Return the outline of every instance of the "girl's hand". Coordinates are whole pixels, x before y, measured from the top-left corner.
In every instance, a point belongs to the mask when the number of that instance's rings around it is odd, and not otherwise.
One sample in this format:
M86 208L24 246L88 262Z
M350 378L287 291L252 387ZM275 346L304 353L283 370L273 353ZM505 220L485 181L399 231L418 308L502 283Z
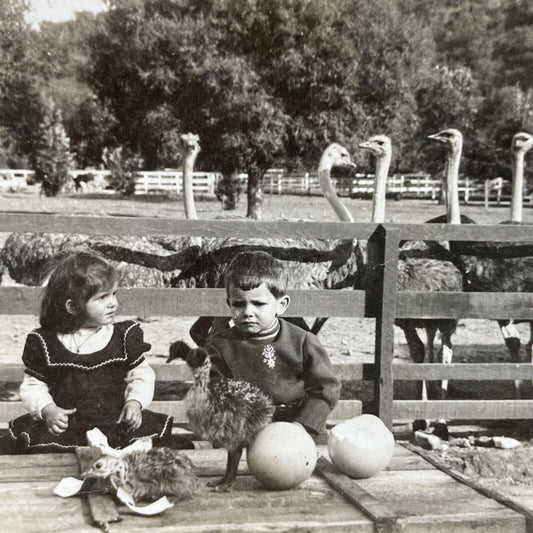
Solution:
M41 410L41 415L47 426L49 432L55 435L59 435L67 430L69 421L68 416L76 412L76 408L70 409L64 409L52 403L50 403Z
M124 422L130 430L135 430L139 428L142 422L142 417L141 406L139 402L135 400L129 400L125 402L120 415L116 423Z

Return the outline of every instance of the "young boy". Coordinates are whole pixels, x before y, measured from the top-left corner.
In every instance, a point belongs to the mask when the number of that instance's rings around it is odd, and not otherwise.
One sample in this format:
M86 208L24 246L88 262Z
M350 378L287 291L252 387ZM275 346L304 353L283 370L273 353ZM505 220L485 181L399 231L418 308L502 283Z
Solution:
M328 355L316 336L278 317L286 311L290 300L286 293L288 281L286 270L280 262L266 252L242 252L234 258L225 272L225 286L233 324L231 328L220 330L208 338L205 347L211 358L214 372L236 379L246 381L260 388L273 399L276 409L273 420L300 423L311 435L324 432L326 419L338 400L340 391L340 382L333 372Z

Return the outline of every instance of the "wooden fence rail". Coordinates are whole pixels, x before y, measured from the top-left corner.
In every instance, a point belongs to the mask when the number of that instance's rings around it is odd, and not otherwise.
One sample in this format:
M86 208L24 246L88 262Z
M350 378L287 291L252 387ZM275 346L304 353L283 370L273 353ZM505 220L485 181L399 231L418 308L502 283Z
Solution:
M0 213L0 232L24 231L28 232L85 233L115 235L161 235L165 234L224 238L229 235L243 239L283 237L287 238L368 240L369 266L375 273L365 291L304 290L291 292L292 300L288 315L307 317L313 315L375 319L375 359L373 365L353 364L336 365L342 379L370 380L374 381L374 404L369 407L391 427L394 419L431 418L465 419L516 418L533 418L533 400L436 401L396 400L393 393L395 380L440 380L444 379L493 380L532 379L533 364L495 364L409 365L393 364L394 322L396 318L533 318L533 293L454 293L398 292L397 286L398 250L403 240L460 241L484 242L489 234L492 241L532 242L531 228L524 226L502 225L498 226L430 224L365 224L301 222L266 222L231 220L186 220L140 217L102 217L17 213ZM227 315L224 291L219 289L181 289L121 288L119 292L123 313L150 316L174 316ZM0 315L36 314L42 289L33 287L0 287ZM158 381L181 381L191 379L184 365L156 365ZM362 407L359 399L343 400L330 417L332 421L360 414ZM181 422L186 421L182 402L155 402L154 409L170 412ZM17 402L0 402L0 421L5 422L22 408ZM22 371L21 365L2 365L2 381L19 381Z

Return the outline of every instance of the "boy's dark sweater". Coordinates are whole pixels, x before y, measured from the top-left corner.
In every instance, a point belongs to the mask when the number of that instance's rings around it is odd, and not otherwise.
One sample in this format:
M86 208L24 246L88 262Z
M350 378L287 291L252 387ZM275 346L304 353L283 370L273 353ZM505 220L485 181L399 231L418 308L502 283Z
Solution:
M216 336L208 338L205 348L209 352L213 365L213 371L227 377L246 381L258 387L271 397L277 406L298 404L298 408L293 421L300 423L312 432L318 433L323 431L327 417L338 400L340 392L340 383L333 371L328 355L316 336L283 320L278 320L279 328L273 334L265 336L245 336L236 327L217 332Z

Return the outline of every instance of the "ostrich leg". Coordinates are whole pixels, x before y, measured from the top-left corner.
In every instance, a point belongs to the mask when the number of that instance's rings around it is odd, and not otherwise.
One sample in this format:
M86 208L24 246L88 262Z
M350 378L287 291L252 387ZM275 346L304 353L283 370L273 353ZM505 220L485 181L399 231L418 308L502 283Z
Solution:
M510 354L511 362L520 363L520 352L521 342L519 333L512 320L505 321L499 320L498 324L506 345ZM521 396L522 380L515 380L514 385L514 393L516 399L520 399Z
M402 323L400 326L404 332L410 356L414 363L423 363L425 358L425 350L424 345L414 327ZM425 381L417 382L417 397L424 401L428 399L427 387ZM413 431L424 430L429 427L429 421L425 420L415 420L413 423Z
M243 446L231 449L228 449L228 455L227 459L226 472L223 478L209 482L207 486L213 487L216 492L229 492L232 488L236 478L239 463L243 450Z

